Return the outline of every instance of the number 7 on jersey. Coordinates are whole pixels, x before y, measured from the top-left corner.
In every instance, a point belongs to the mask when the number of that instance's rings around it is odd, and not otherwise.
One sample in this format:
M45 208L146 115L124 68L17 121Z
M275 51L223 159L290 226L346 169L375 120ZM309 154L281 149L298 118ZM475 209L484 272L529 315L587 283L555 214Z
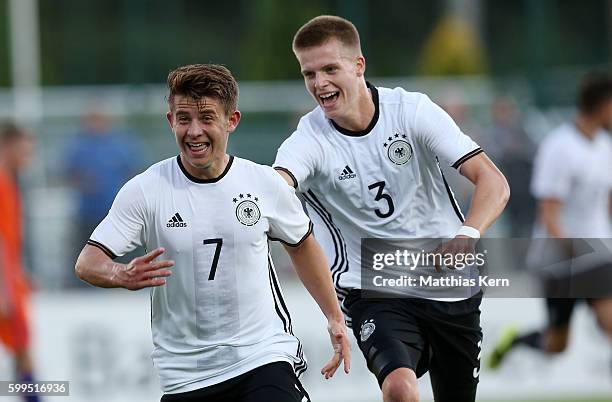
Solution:
M212 239L207 239L203 240L203 245L215 244L215 251L209 275L208 280L214 280L220 254L221 249L223 242L223 238L214 238Z

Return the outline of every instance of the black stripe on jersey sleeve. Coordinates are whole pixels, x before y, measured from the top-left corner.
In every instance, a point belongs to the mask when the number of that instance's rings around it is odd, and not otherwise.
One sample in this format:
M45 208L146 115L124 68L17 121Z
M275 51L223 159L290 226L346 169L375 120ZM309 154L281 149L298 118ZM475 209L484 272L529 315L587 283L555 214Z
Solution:
M473 150L463 156L455 162L452 166L452 167L456 169L460 167L464 162L477 155L483 152L484 152L482 148L478 148Z
M87 244L98 248L103 252L110 258L114 260L118 257L118 256L113 253L109 248L102 244L98 242L91 239L88 239L86 243Z
M313 225L312 221L309 221L309 225L308 230L304 236L296 243L295 244L287 242L281 239L268 236L269 239L273 241L278 241L284 244L285 245L292 247L296 247L302 244L311 233L312 233L313 229Z
M294 188L297 189L298 183L297 179L289 169L282 167L278 166L280 167L274 167L275 171L276 170L282 171L289 175L291 179L292 179L294 184L293 185Z

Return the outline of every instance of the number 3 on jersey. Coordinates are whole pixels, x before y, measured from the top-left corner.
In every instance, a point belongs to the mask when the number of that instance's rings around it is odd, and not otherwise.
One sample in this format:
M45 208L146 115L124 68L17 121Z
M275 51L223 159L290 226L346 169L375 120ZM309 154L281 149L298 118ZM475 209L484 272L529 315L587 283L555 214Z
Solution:
M390 195L383 193L384 188L386 184L385 181L379 181L368 186L368 189L372 190L378 188L378 190L375 196L375 201L379 201L382 200L386 201L388 210L384 212L377 208L375 211L376 215L381 218L386 218L392 215L394 211L394 206L393 201Z
M208 280L214 280L215 275L216 271L223 242L223 238L214 238L212 239L207 239L203 240L203 245L215 244L215 251L209 275Z

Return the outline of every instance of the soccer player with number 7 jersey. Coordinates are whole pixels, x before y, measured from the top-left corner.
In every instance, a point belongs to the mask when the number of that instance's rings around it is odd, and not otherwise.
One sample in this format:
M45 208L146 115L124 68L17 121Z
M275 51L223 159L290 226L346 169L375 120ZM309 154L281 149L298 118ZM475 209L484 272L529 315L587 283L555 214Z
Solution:
M154 347L152 357L159 374L164 394L161 401L286 402L303 402L310 400L296 376L306 369L302 345L292 332L292 324L269 253L269 240L279 240L285 245L300 278L327 318L334 355L321 373L330 378L343 361L347 374L351 363L347 332L324 254L311 233L312 225L294 192L272 168L226 154L229 134L234 131L241 117L237 107L238 87L229 70L219 65L201 64L181 67L170 73L167 117L180 151L178 156L159 162L125 184L116 197L108 215L94 231L77 260L76 271L80 278L98 287L121 287L133 290L149 287L151 294L151 323ZM112 260L140 245L145 246L149 253L125 265Z
M370 370L377 378L385 401L418 401L417 377L429 370L436 402L470 402L475 400L479 373L482 332L480 326L480 293L461 299L450 300L443 295L433 299L405 298L366 299L361 297L361 238L450 238L438 252L455 254L473 252L474 240L484 233L501 213L510 194L505 178L474 141L460 130L449 116L424 94L373 86L364 79L366 64L361 51L358 32L352 23L340 17L318 16L302 26L294 37L293 46L307 89L318 105L314 110L302 117L295 132L280 146L274 166L285 179L302 194L314 226L315 235L326 251L338 295ZM469 213L464 217L440 169L440 163L451 165L475 185Z

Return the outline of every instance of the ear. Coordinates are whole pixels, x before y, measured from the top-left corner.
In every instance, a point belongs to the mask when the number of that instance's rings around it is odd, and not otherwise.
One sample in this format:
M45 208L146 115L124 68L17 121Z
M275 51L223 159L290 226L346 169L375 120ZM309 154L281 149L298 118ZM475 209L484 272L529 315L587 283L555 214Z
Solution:
M240 111L236 110L229 115L228 124L228 133L232 133L235 130L239 123L241 118L241 114Z
M166 117L168 122L171 129L173 128L174 118L172 111L168 111L166 114Z
M357 76L360 77L364 76L366 68L366 63L365 59L363 55L358 55L355 61L356 71Z

